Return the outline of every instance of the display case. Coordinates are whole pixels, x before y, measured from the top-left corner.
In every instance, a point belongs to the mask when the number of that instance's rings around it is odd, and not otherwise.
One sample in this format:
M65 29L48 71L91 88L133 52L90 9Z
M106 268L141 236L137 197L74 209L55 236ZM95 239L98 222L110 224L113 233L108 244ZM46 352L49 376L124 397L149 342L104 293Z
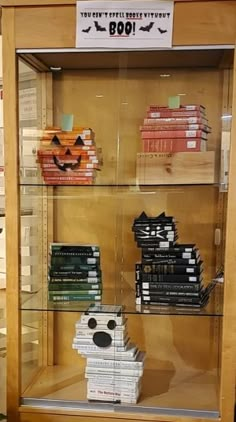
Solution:
M2 1L2 16L4 67L4 101L6 193L8 340L8 412L10 421L104 421L109 420L201 421L214 420L228 422L233 420L235 376L235 218L236 196L234 186L236 153L234 144L235 124L234 48L235 32L233 13L236 9L236 2L175 2L173 48L166 50L80 50L74 48L75 1ZM203 16L207 16L207 27L203 33Z

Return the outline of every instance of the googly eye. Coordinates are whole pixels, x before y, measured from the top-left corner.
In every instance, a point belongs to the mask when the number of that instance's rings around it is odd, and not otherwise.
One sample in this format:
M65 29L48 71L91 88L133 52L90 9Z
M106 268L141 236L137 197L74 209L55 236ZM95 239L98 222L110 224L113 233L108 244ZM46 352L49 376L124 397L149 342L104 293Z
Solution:
M114 330L116 327L116 322L113 320L109 320L107 324L107 326L110 330Z
M95 318L90 318L88 321L88 327L91 329L95 329L97 325L97 322Z

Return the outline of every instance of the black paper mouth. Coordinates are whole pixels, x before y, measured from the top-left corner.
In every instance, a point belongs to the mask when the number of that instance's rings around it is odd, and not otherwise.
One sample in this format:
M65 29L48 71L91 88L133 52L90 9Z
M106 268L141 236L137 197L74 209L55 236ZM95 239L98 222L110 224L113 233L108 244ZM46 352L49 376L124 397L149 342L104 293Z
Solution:
M100 332L96 332L93 336L93 341L96 346L103 348L109 347L110 346L112 342L112 338L111 337L108 333L101 331Z

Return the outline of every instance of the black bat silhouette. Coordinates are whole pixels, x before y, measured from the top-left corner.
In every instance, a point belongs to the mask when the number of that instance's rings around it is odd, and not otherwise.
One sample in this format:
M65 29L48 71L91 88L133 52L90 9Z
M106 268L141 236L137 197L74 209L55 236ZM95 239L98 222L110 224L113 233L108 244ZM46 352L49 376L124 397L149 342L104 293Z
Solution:
M158 31L162 34L166 33L167 32L169 31L165 30L164 30L160 28L158 28Z
M82 30L82 32L87 33L89 33L90 29L91 31L91 26L90 26L87 28Z
M81 159L81 155L77 158L77 162L75 163L68 162L60 163L59 159L55 156L53 156L53 159L54 163L58 168L60 170L64 172L72 171L77 169L80 165Z
M147 26L142 26L138 29L143 31L146 32L150 32L150 31L154 24L154 22L150 22Z
M106 28L99 25L98 21L94 21L95 26L96 30L101 32L106 31Z

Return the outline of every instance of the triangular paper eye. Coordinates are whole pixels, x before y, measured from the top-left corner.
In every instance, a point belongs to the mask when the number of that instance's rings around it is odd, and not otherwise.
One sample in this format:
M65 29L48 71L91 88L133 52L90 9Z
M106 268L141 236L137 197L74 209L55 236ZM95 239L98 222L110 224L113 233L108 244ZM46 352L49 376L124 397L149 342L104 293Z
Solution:
M74 146L79 145L84 145L84 143L81 137L79 136L78 136L74 145Z
M60 145L60 141L58 137L55 135L52 140L51 143L56 145Z

